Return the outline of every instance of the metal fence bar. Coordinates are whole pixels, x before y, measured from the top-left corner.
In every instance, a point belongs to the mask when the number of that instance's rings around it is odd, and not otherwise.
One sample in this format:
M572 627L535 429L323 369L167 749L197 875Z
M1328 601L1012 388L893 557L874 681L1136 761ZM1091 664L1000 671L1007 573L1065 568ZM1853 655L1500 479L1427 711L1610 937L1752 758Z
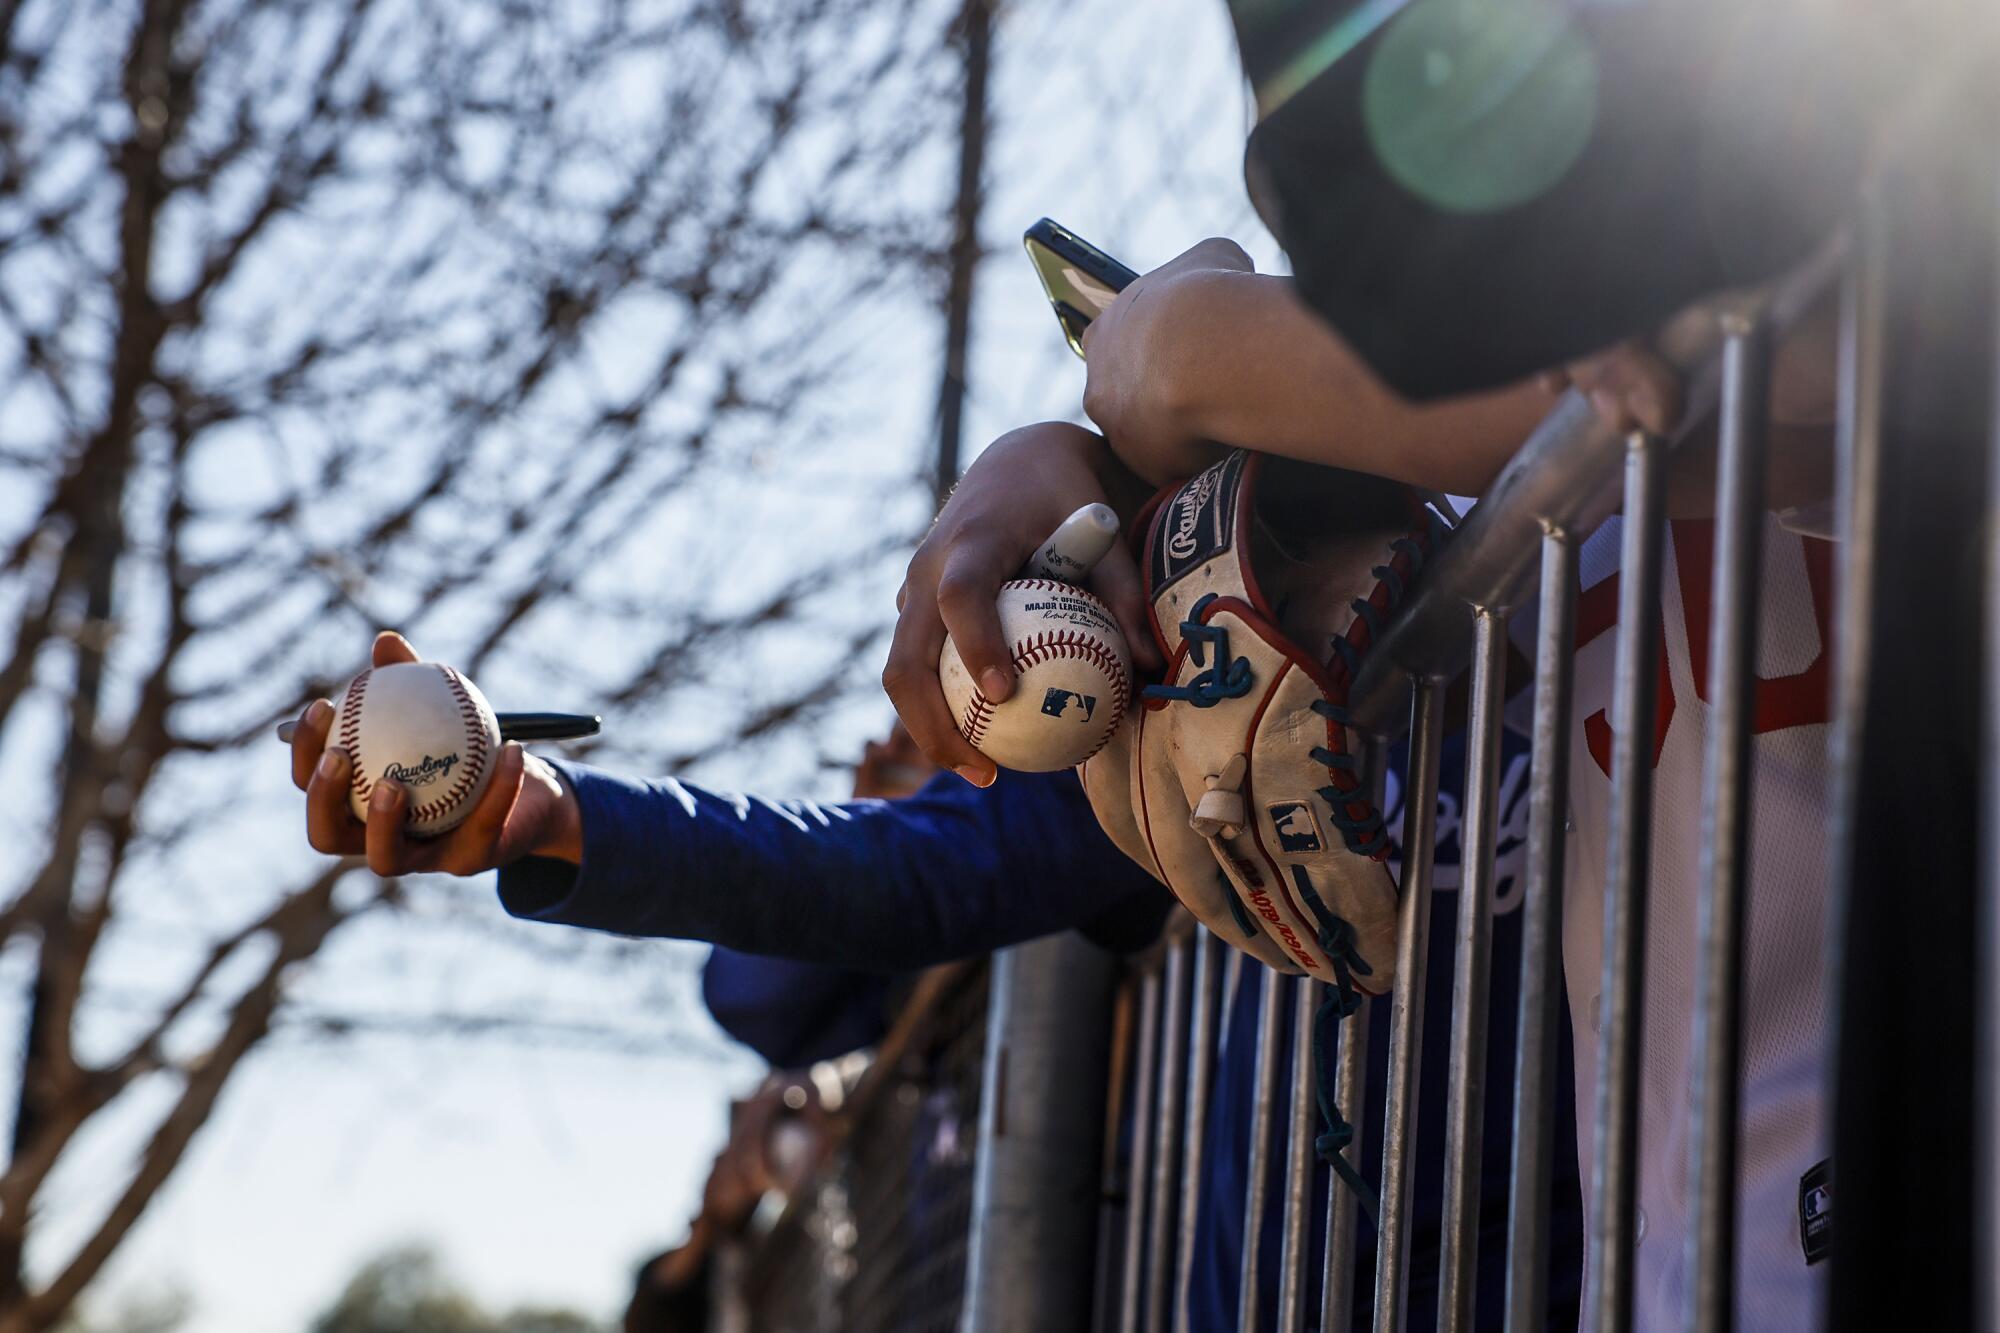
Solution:
M1483 607L1474 610L1474 650L1470 688L1464 818L1461 830L1461 876L1455 934L1455 967L1449 1052L1443 1228L1441 1240L1439 1328L1447 1333L1466 1333L1472 1326L1476 1301L1476 1260L1479 1228L1481 1165L1500 744L1507 646L1506 617Z
M1196 926L1192 941L1194 957L1188 1051L1185 1128L1179 1206L1178 1258L1173 1319L1174 1333L1191 1333L1187 1301L1205 1155L1205 1137L1218 1005L1216 963L1220 945L1204 927Z
M1511 1171L1506 1328L1509 1333L1543 1333L1547 1325L1551 1193L1555 1099L1570 1094L1556 1085L1560 1008L1564 1001L1560 959L1578 571L1576 542L1568 532L1553 528L1543 536L1537 634L1527 850Z
M1597 1087L1590 1288L1596 1299L1596 1333L1624 1333L1631 1328L1638 1154L1640 1053L1650 861L1652 766L1658 672L1658 649L1664 522L1665 442L1641 432L1628 437L1613 701L1614 718Z
M1352 1326L1358 1241L1358 1198L1335 1173L1329 1172L1327 1241L1323 1266L1320 1333L1347 1333ZM1363 1156L1370 1025L1373 1000L1363 996L1360 1009L1343 1023L1340 1035L1335 1094L1337 1104L1353 1119L1354 1134L1344 1157L1357 1168Z
M1091 1306L1095 1196L1099 1167L1115 966L1111 956L1073 935L1052 937L1001 951L994 960L975 1166L973 1219L967 1264L963 1333L1007 1333L1029 1327L1040 1333L1064 1333L1087 1326Z
M1767 406L1771 351L1764 329L1739 315L1729 315L1724 353L1708 693L1711 712L1704 759L1700 896L1697 905L1697 967L1691 1060L1690 1189L1693 1223L1688 1232L1688 1262L1694 1289L1685 1324L1691 1333L1726 1333L1732 1326L1734 1304L1738 1115L1741 1080L1740 1004L1743 973L1751 781L1750 715L1757 647L1757 613L1761 590Z
M1939 117L1887 153L1866 228L1880 245L1881 461L1874 488L1850 496L1874 511L1868 562L1876 593L1866 615L1851 619L1872 659L1859 711L1835 756L1845 768L1839 824L1844 972L1832 1004L1838 1027L1831 1159L1840 1211L1829 1238L1828 1327L1838 1330L1876 1328L1904 1317L1912 1294L1922 1296L1926 1327L1974 1327L1976 1178L1966 1150L1991 1127L1975 1124L1979 828L1981 665L1967 641L1984 608L1987 442L1991 419L2000 162L1992 153L2000 120L2000 86L1981 76L1939 98ZM1977 36L1991 38L1991 15L1983 8ZM1963 48L1992 57L1991 42Z
M1391 1001L1390 1047L1386 1074L1381 1202L1374 1311L1376 1333L1399 1333L1405 1326L1412 1175L1417 1112L1442 728L1440 685L1429 679L1413 683L1405 805L1403 882L1399 910L1397 966Z
M1151 1179L1154 1096L1160 1059L1160 1017L1162 980L1159 971L1148 968L1139 980L1140 989L1137 1052L1133 1067L1133 1104L1131 1146L1125 1169L1125 1216L1119 1327L1122 1333L1138 1333L1148 1195Z
M1827 1037L1826 1090L1833 1138L1838 1142L1845 1019L1837 1007L1845 992L1846 952L1855 845L1854 830L1859 817L1874 648L1870 636L1875 621L1880 543L1886 362L1887 233L1883 201L1871 192L1856 219L1853 256L1842 283L1838 356L1835 459L1836 467L1837 577L1828 791L1829 853L1825 992L1834 1014Z
M1982 1327L2000 1327L2000 521L2000 396L1996 394L1994 420L1988 431L1989 473L1984 650L1986 655L1983 691L1982 781L1981 915L1977 946L1979 985L1975 1062L1979 1075L1974 1115L1980 1128L1976 1145L1974 1268L1978 1283L1974 1309ZM2000 339L1996 339L1995 355L2000 357Z
M1283 1215L1280 1294L1277 1327L1280 1333L1299 1333L1304 1327L1304 1281L1309 1240L1309 1211L1313 1171L1315 1127L1313 1013L1317 983L1303 975L1293 981L1292 1044L1292 1081L1289 1108L1289 1141Z
M1195 942L1190 934L1180 933L1168 944L1164 965L1164 1008L1153 1151L1142 1326L1146 1333L1159 1333L1166 1325L1170 1269L1173 1253L1171 1227L1176 1215L1175 1181L1182 1113L1183 1070L1187 1049L1188 984L1189 956Z
M1239 1333L1257 1333L1259 1313L1259 1263L1263 1217L1267 1197L1277 1093L1280 1022L1278 1018L1284 975L1266 967L1261 980L1250 1148L1247 1169L1242 1253L1240 1257L1238 1319Z
M1352 1324L1359 1245L1357 1196L1342 1184L1339 1174L1328 1172L1327 1218L1322 1266L1320 1333L1349 1333ZM1372 1001L1363 993L1358 1010L1341 1026L1337 1051L1334 1092L1336 1103L1350 1119L1353 1135L1342 1157L1358 1170L1363 1157L1366 1124L1368 1060ZM1388 774L1387 747L1379 738L1364 738L1364 769L1369 783L1371 804L1383 808Z
M1120 1155L1124 1134L1124 1099L1127 1093L1128 1073L1134 1059L1136 987L1129 976L1113 991L1109 1058L1105 1070L1105 1108L1098 1203L1093 1316L1090 1327L1098 1333L1112 1333L1122 1295L1117 1288L1123 1270L1118 1261L1122 1233L1119 1224L1126 1202Z
M1835 465L1838 572L1830 739L1828 879L1832 889L1827 911L1826 996L1843 994L1845 962L1840 944L1846 937L1846 887L1851 877L1852 822L1857 817L1861 777L1859 766L1873 657L1870 631L1874 620L1883 446L1884 314L1886 275L1886 239L1879 200L1869 200L1855 226L1854 254L1842 282L1838 355ZM1828 1036L1829 1066L1827 1085L1830 1101L1839 1084L1839 1039L1836 1032Z

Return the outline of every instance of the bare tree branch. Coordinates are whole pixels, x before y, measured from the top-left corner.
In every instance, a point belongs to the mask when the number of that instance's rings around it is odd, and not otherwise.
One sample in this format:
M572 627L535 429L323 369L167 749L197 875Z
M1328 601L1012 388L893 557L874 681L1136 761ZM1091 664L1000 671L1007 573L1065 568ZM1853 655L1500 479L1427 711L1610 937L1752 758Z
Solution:
M660 1033L398 992L407 1010L348 1002L336 976L313 973L310 1002L288 1010L285 983L353 915L400 902L399 930L456 929L496 955L551 968L580 957L631 987L660 986L655 953L503 929L491 903L437 884L376 885L355 867L318 861L256 801L280 774L268 725L340 685L385 623L474 671L503 705L616 711L620 757L699 769L827 718L870 692L888 602L857 616L849 589L882 585L929 511L914 461L837 488L802 480L826 430L871 394L872 332L924 302L949 238L915 163L936 143L953 0L813 0L759 7L709 0L521 6L510 0L0 0L0 466L21 497L0 514L0 745L18 789L48 794L42 832L0 865L0 935L27 967L12 1151L0 1180L0 1333L49 1328L130 1234L248 1052L275 1030L304 1040L358 1034L592 1042L623 1050ZM173 1089L111 1205L35 1290L20 1262L52 1177L94 1123L139 1085ZM172 972L136 987L105 960L143 939ZM713 660L753 664L756 687L717 692ZM771 552L809 538L821 557L797 567Z

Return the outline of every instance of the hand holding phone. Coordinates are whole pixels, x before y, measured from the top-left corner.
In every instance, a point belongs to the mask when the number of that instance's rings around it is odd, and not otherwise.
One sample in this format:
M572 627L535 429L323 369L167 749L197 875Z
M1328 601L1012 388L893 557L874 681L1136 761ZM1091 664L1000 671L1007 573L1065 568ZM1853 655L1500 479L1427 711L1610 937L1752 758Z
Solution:
M1024 232L1024 245L1071 348L1079 357L1083 357L1082 332L1138 274L1051 219L1043 218Z

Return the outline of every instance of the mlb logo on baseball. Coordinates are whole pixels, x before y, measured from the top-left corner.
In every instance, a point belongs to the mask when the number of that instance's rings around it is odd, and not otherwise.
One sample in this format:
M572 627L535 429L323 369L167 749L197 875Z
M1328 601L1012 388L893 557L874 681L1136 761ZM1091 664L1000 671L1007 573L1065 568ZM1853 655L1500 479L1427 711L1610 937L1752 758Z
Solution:
M1087 723L1093 715L1097 701L1094 696L1059 688L1050 688L1045 693L1041 709L1042 713L1051 717L1062 718L1068 713L1073 716L1071 705L1075 704L1080 711L1079 720Z
M1310 804L1306 802L1279 802L1270 804L1267 808L1279 840L1280 850L1285 853L1316 853L1321 851L1323 846L1320 830Z

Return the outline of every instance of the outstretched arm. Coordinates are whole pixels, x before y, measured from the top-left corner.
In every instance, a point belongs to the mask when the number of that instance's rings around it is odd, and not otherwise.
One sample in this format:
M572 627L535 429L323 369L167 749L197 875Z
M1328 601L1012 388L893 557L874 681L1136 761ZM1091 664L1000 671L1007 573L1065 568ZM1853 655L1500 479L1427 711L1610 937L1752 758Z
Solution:
M861 969L899 971L972 955L1066 929L1091 926L1124 909L1136 895L1167 905L1164 891L1101 834L1073 774L1009 774L985 790L942 776L910 799L826 805L717 793L669 779L634 780L575 764L554 765L577 801L582 838L581 864L534 856L502 868L498 893L508 912L524 918L635 935L705 940L742 951Z

